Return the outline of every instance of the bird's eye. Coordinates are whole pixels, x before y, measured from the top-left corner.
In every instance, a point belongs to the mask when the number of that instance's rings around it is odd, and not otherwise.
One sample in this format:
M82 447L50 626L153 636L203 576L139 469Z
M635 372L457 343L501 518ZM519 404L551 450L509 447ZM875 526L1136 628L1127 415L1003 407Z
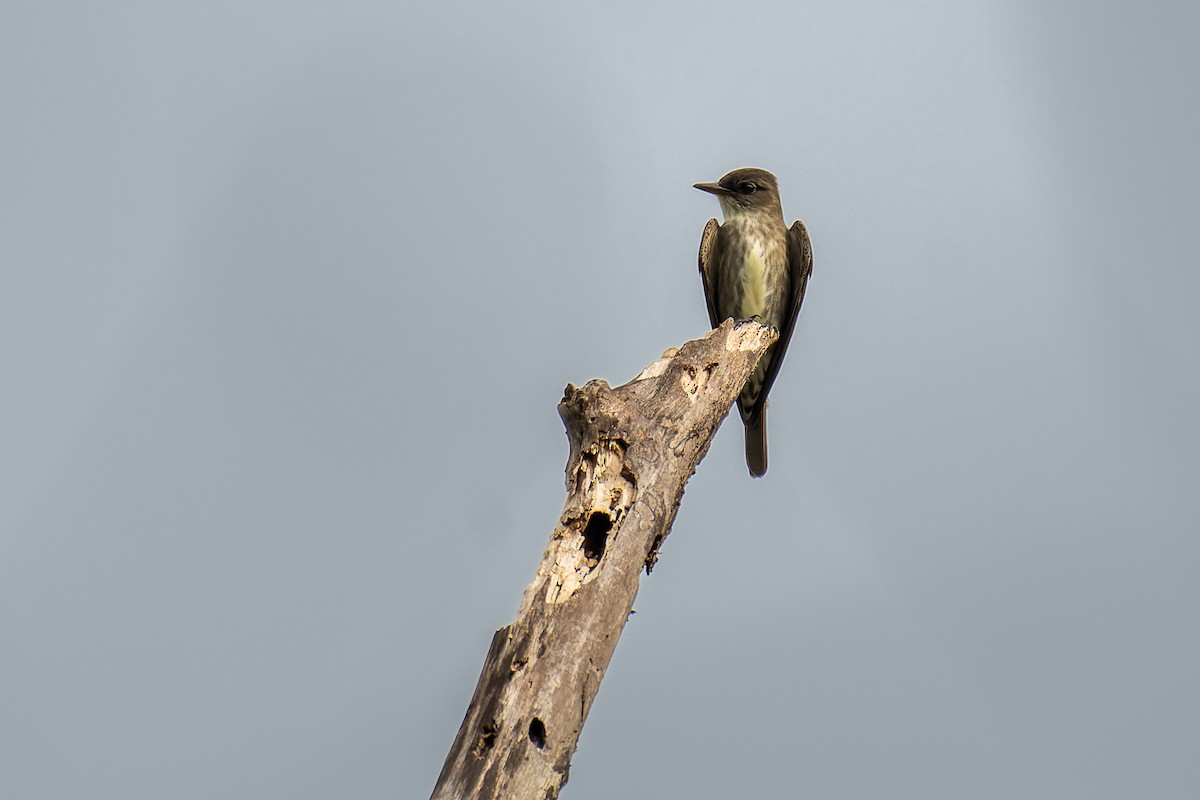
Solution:
M749 195L754 193L758 187L752 182L743 182L738 184L736 188L738 192L744 195Z

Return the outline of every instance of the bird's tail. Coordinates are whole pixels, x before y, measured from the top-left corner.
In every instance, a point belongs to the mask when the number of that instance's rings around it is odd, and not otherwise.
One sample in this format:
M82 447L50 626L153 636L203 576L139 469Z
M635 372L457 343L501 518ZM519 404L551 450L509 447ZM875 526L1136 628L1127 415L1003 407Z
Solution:
M757 414L752 414L749 419L745 419L745 453L747 465L751 476L756 478L764 475L767 470L767 449L766 408L762 407Z

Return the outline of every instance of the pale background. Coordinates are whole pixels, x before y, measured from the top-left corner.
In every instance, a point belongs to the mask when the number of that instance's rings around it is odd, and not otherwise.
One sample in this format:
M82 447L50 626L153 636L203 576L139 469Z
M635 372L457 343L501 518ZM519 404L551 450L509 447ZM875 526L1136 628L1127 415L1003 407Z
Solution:
M585 731L564 798L1193 798L1200 795L1200 523L1197 210L1197 6L1145 3L314 3L310 2L62 3L5 1L0 18L0 789L3 799L426 798L463 715L493 630L511 620L561 506L566 443L554 408L567 381L626 380L662 351L707 329L694 251L716 201L690 187L742 164L777 172L788 217L807 220L817 260L807 302L774 397L769 476L747 478L737 426L726 426L693 480L659 567L644 587Z

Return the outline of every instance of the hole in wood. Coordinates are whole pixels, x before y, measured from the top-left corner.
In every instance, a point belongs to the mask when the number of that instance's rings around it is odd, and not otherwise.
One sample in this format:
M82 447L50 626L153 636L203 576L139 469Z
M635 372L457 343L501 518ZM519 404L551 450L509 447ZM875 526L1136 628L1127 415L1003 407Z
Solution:
M612 527L610 515L604 512L597 511L591 513L583 533L583 550L588 566L593 567L598 564L604 553L607 541L607 536Z
M476 757L482 757L495 746L498 725L496 721L492 720L489 724L485 725L474 750Z
M531 720L529 727L529 737L531 742L539 749L543 749L546 742L546 729L544 724L541 719L536 717Z

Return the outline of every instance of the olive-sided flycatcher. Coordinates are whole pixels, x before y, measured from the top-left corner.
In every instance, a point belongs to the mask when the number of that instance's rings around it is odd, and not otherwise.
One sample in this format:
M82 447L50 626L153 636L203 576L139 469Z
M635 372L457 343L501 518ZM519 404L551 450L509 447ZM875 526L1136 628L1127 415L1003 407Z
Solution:
M760 477L767 471L766 401L787 350L812 269L812 251L807 229L799 219L789 228L785 225L775 176L759 168L744 168L731 171L715 183L698 183L695 188L717 195L723 212L724 225L711 218L704 229L699 252L699 265L711 324L714 328L729 317L739 320L755 319L779 329L779 339L766 351L736 402L745 426L745 457L751 476Z

